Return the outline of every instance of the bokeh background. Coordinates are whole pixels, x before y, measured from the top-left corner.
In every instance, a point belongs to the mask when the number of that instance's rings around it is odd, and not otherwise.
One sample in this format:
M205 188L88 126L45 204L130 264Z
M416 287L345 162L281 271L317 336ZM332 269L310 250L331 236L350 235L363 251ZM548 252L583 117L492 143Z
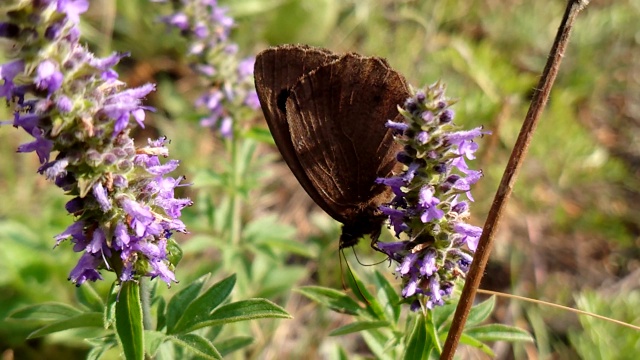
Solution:
M89 48L102 57L114 51L131 51L131 57L121 62L117 70L130 87L153 81L159 88L146 102L158 110L146 120L147 127L134 134L139 142L162 135L169 136L171 156L182 161L179 171L195 184L181 193L196 201L182 216L191 233L178 238L186 253L176 273L183 285L209 271L219 280L235 272L239 275L233 298L265 297L288 309L294 320L262 321L225 327L225 332L254 336L254 344L234 357L253 359L336 359L339 345L353 358L373 357L360 336L330 337L328 332L352 320L309 301L294 290L299 286L313 284L342 289L338 250L339 225L322 212L299 186L270 140L261 112L243 119L251 129L233 155L217 133L199 126L201 116L191 105L203 87L184 59L185 41L156 20L169 8L144 0L93 0L89 12L82 17L82 32ZM638 325L640 321L640 39L640 0L601 1L592 1L577 22L558 77L502 223L482 287L583 309ZM457 98L455 122L468 128L483 125L494 133L480 140L481 149L472 166L483 169L485 178L475 186L471 224L482 226L566 5L560 0L527 1L295 0L220 0L237 22L231 36L243 55L250 56L272 44L305 43L341 52L352 51L385 58L416 87L442 80L448 85L448 95ZM55 300L75 304L75 287L66 280L78 257L67 243L53 250L54 237L73 221L64 209L65 194L37 174L37 156L14 152L29 136L7 125L0 129L0 319L21 306ZM494 344L499 359L635 359L640 352L640 332L539 305L501 298L491 321L515 325L531 332L537 341L532 344ZM2 359L78 359L87 356L86 332L70 331L39 339L23 340L38 324L0 320L0 349ZM365 281L376 268L392 277L388 263L362 268L347 251L350 267ZM364 263L382 260L363 242L355 249ZM93 285L100 294L106 294L114 276L105 272L105 281ZM231 182L229 168L234 155L243 164ZM239 234L232 237L226 219L233 215ZM179 284L161 290L167 297L181 288ZM484 358L476 352L464 350L462 358ZM5 107L0 107L1 119L11 118Z

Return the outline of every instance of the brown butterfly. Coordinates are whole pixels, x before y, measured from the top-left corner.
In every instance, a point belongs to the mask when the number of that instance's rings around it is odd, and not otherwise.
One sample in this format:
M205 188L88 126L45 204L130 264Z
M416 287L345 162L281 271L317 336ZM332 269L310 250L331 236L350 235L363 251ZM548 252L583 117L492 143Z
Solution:
M275 142L284 159L306 192L326 213L343 224L339 245L340 249L353 246L366 234L370 234L373 247L380 234L385 217L378 208L382 203L389 202L394 196L389 188L375 183L376 178L388 176L399 164L395 158L401 146L394 141L392 130L385 128L386 120L403 121L396 108L410 96L407 84L402 75L392 69L383 58L366 57L353 53L339 55L325 49L301 45L283 45L270 48L257 55L254 72L256 88L263 112Z

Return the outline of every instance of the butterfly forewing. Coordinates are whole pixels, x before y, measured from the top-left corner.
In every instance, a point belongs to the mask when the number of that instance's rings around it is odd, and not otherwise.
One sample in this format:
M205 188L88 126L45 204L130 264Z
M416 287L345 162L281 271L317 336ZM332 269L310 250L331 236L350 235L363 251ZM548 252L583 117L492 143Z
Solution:
M327 50L303 45L284 45L278 47L270 48L257 55L254 69L256 89L266 120L275 142L285 161L310 197L330 215L335 218L339 215L326 206L323 198L307 177L300 164L295 150L293 146L285 111L285 104L291 89L302 76L321 66L337 60L339 56Z

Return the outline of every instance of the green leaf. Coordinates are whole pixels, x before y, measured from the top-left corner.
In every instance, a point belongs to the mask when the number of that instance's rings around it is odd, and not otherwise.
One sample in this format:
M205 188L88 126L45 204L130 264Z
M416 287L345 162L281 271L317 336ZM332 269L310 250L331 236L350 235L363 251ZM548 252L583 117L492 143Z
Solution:
M260 318L291 318L291 316L281 307L265 299L248 299L223 305L205 318L201 318L198 323L192 323L190 327L185 329L183 332L190 332L204 327L217 325Z
M188 285L173 296L169 302L167 309L166 316L167 333L169 334L173 333L176 325L184 314L184 311L187 307L199 294L204 284L209 278L210 274L205 274Z
M87 356L86 360L100 360L105 352L112 348L116 347L118 344L114 333L109 335L93 338L85 339L86 342L92 345L92 347Z
M357 274L351 272L351 276L347 276L347 281L349 286L356 296L366 304L366 311L374 318L378 320L387 320L384 311L382 307L378 301L368 290L364 284L357 276Z
M491 314L494 308L495 304L495 296L491 296L491 297L479 304L472 307L471 309L465 326L471 326L476 325L482 322L488 318Z
M382 289L386 297L387 302L386 307L388 307L391 313L393 321L397 324L401 313L401 305L400 298L398 294L398 290L391 285L385 276L378 271L375 271L374 276L374 280L376 284L377 288Z
M146 348L146 352L152 357L154 357L158 349L168 338L164 333L157 331L148 330L144 330L144 339Z
M111 348L104 346L95 346L91 348L86 357L86 360L100 360L106 351L107 351Z
M362 336L370 350L372 351L376 359L385 360L395 360L395 357L390 352L386 345L389 339L378 330L373 329L373 330L366 331L361 333Z
M80 286L76 287L76 296L79 302L84 305L90 310L95 311L102 312L104 309L104 303L99 295L90 283L85 283Z
M197 184L193 187L197 188L210 187L214 187L221 186L227 182L225 176L211 170L201 170L196 172L193 181L194 184Z
M458 303L450 303L443 306L437 307L431 310L433 322L435 326L438 330L443 330L448 328L455 312Z
M244 336L235 336L216 343L215 346L218 350L222 356L226 356L228 354L232 352L240 349L249 345L253 342L254 337Z
M491 341L525 342L534 342L534 338L526 331L519 328L502 324L489 324L481 326L465 329L465 334L466 334L484 342Z
M107 298L107 303L104 309L103 315L104 319L103 319L105 330L111 327L115 324L116 310L116 305L118 300L119 292L119 287L115 281L111 286L109 294Z
M409 338L406 350L404 355L404 359L409 360L429 359L432 348L432 340L427 335L425 319L420 313L416 320L415 326Z
M263 126L259 127L253 125L245 134L245 136L250 139L256 140L256 141L272 145L275 145L275 143L269 129Z
M222 356L212 343L202 336L195 334L181 334L169 337L172 342L186 350L198 358L215 360L216 359L222 359Z
M33 305L19 309L11 313L8 317L8 319L12 319L44 321L61 320L77 316L82 313L81 311L68 305L61 303L45 303L43 304Z
M116 304L115 328L118 339L123 351L125 359L130 360L144 360L144 338L142 312L141 302L140 297L139 284L132 281L122 282L119 298Z
M344 326L330 332L329 336L345 335L346 334L372 329L388 326L390 324L386 321L359 321Z
M297 291L310 299L327 306L335 311L348 314L355 315L361 312L363 310L357 302L342 292L329 288L317 286L307 286L297 289Z
M166 324L166 302L164 298L160 297L158 297L156 302L157 304L157 310L156 329L158 330L162 330L165 328Z
M235 275L232 275L215 284L208 289L201 295L190 303L186 308L183 308L182 314L177 323L170 333L185 333L190 331L183 331L186 329L192 328L194 324L196 324L208 318L209 314L229 296L235 285L236 279Z
M102 313L92 312L84 313L52 323L37 330L28 335L28 339L40 337L49 334L74 328L92 327L103 328L103 320Z
M495 357L495 355L491 349L490 347L483 343L479 340L472 337L465 333L463 333L460 338L460 343L462 344L471 346L479 349L488 355L492 357Z

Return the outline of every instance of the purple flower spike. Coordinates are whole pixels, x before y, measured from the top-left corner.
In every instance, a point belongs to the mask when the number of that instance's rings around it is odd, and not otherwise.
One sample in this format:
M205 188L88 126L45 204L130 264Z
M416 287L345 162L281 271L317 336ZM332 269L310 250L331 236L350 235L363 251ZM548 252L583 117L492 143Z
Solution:
M162 21L169 26L177 29L187 42L188 51L187 56L191 66L204 79L203 83L213 84L210 88L203 89L202 94L195 102L196 106L201 109L204 113L200 121L201 126L213 128L225 138L233 138L237 121L236 114L241 113L247 109L256 110L260 108L260 104L255 89L253 78L254 57L242 58L238 57L239 47L229 39L234 22L233 18L229 17L227 8L218 5L216 0L195 0L190 1L173 2L175 14L162 17Z
M11 23L0 23L0 35L14 41L12 54L17 57L0 66L0 94L14 113L13 121L1 121L0 125L11 125L22 129L34 139L19 146L18 152L35 152L41 164L37 171L74 197L65 204L66 211L76 217L76 221L55 238L55 248L68 239L74 252L83 252L76 266L70 273L69 279L78 285L86 281L102 280L101 270L116 272L121 281L137 281L143 276L158 277L170 284L176 280L172 270L175 266L168 257L167 244L176 245L171 237L176 232L187 232L184 223L179 219L182 209L192 203L190 199L175 199L174 190L184 178L166 176L179 165L177 160L165 160L168 154L164 139L149 142L149 146L137 148L128 133L136 126L143 127L147 111L154 110L142 104L143 99L156 89L154 83L128 89L113 68L128 53L115 53L99 59L80 43L79 16L89 8L88 0L23 0L11 5L11 11L20 16L11 16ZM57 156L51 161L51 153L55 149Z
M479 128L461 132L453 123L454 113L449 107L450 102L444 95L444 86L438 83L417 92L404 103L403 122L388 121L386 126L400 133L397 140L404 148L395 158L403 165L403 172L386 178L376 179L376 183L389 186L396 196L390 203L380 206L380 212L387 216L397 238L406 240L388 243L376 242L377 248L398 264L395 270L403 283L401 295L411 303L411 310L416 311L422 308L432 309L445 304L445 297L451 296L454 282L468 271L482 230L463 221L470 216L468 202L458 200L463 194L472 202L471 187L482 177L482 172L470 169L466 160L473 160L478 149L475 138L488 133Z

